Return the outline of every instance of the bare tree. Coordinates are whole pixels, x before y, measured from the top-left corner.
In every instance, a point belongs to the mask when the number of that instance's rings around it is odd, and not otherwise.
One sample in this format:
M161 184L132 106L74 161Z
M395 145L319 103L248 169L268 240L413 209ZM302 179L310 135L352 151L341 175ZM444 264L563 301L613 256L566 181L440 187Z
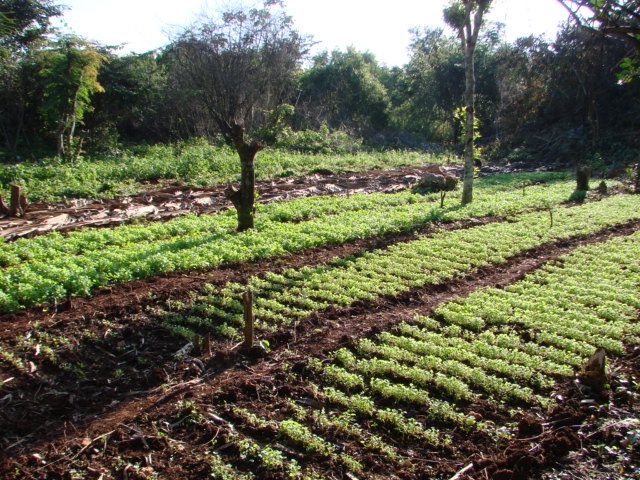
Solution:
M473 198L474 156L474 142L475 96L475 78L474 55L479 33L483 23L483 17L490 7L492 0L452 0L451 5L444 10L445 21L456 31L462 43L462 48L465 54L465 91L464 95L465 117L464 168L464 176L462 200L463 204L471 203Z
M197 24L186 29L167 49L167 53L179 67L177 72L181 88L202 105L215 122L226 142L235 148L240 158L241 168L241 179L239 189L229 186L225 193L235 206L238 213L238 231L254 228L255 156L266 145L258 139L251 138L251 134L264 119L263 112L285 102L293 84L293 79L309 46L308 38L300 35L293 27L292 20L281 8L283 4L278 0L265 1L262 8L242 8L225 12L218 18L203 17Z

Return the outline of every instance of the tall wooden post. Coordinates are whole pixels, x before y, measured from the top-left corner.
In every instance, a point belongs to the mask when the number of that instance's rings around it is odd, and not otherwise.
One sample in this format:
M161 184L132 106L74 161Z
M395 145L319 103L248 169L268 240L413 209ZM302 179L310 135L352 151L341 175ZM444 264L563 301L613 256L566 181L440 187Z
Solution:
M254 326L253 305L253 295L251 290L247 290L243 295L244 317L244 348L248 349L252 348L255 342Z

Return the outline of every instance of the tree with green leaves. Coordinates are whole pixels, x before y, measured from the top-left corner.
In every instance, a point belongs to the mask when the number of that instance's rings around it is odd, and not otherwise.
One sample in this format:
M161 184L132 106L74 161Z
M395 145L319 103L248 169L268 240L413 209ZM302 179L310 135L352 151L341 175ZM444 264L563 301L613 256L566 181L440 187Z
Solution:
M81 143L76 141L75 133L77 127L91 107L91 98L93 94L104 90L97 80L100 67L105 60L105 56L91 44L75 36L63 36L50 48L42 50L38 56L40 75L44 81L43 100L40 106L40 110L50 131L56 139L56 151L58 155L72 159L78 155Z
M238 231L254 228L255 169L254 164L256 154L265 147L264 140L250 136L267 118L264 113L287 101L294 86L297 72L310 43L294 29L292 19L282 9L282 1L269 0L260 8L241 8L224 12L220 18L202 18L200 22L184 31L168 48L166 53L175 67L172 80L174 87L182 91L185 98L194 98L201 104L205 114L213 119L225 141L236 149L240 158L241 177L239 190L229 185L226 193L238 212Z
M169 111L171 107L167 97L167 79L166 66L161 64L159 55L153 51L140 54L132 54L121 56L107 52L107 60L100 70L98 80L104 89L102 93L93 97L94 112L86 118L85 123L91 131L91 143L111 143L119 141L130 142L160 142L169 140L168 124L175 113Z
M621 39L628 43L635 51L635 55L624 58L621 63L621 72L620 77L622 81L629 81L633 78L640 76L640 0L558 0L569 12L574 21L581 27L609 36Z
M9 35L12 31L12 23L11 19L7 13L0 11L0 37L4 37Z
M44 39L51 29L51 18L62 15L62 9L51 0L0 0L0 49L7 49L14 50L26 48Z
M410 47L411 57L404 69L402 88L393 97L398 103L393 116L393 123L396 128L409 131L431 142L442 144L456 144L461 131L455 117L455 111L464 92L464 57L456 37L445 33L444 29L411 30L412 40Z
M473 201L474 155L475 97L475 76L474 55L480 31L483 24L483 16L490 8L492 0L452 0L451 5L444 10L445 21L456 31L461 42L465 57L465 85L464 102L465 114L464 173L462 203L467 204Z
M618 77L621 83L628 83L640 76L640 0L558 0L569 12L576 24L585 29L611 37L622 39L634 50L633 54L623 58L619 64L620 70ZM636 164L635 192L640 194L640 162Z
M29 58L47 42L47 35L52 31L51 18L61 15L62 9L51 0L0 0L0 141L6 151L15 156L21 142L25 139L25 126L29 100L27 99L30 81L28 70Z
M380 78L383 70L370 52L359 52L353 47L348 47L346 52L335 50L329 55L326 51L314 57L312 65L301 76L301 85L298 104L304 115L307 125L312 128L317 128L324 124L332 128L361 133L368 133L380 131L388 125L389 105L388 93Z

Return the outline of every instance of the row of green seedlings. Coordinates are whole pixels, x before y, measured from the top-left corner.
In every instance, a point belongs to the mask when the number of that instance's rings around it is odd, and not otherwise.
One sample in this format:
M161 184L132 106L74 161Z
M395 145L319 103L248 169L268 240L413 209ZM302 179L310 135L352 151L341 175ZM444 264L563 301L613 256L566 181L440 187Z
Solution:
M309 363L311 370L317 373L316 399L330 407L343 409L336 415L353 414L363 425L379 418L379 409L390 402L398 406L401 419L420 422L422 433L434 427L486 430L493 427L462 412L479 400L509 405L516 418L520 408L549 407L553 401L550 397L555 383L572 377L599 346L608 345L611 355L622 353L625 345L637 343L640 332L637 316L640 269L636 261L640 253L640 232L627 237L620 237L601 244L584 247L503 290L492 288L482 290L469 297L444 304L432 318L419 316L371 339L361 339L352 350L344 348L335 351L328 360L312 359ZM445 316L450 306L465 306L467 314L479 318L506 298L510 298L513 306L524 300L537 303L538 309L512 313L511 320L497 323L488 319L483 326L460 324ZM588 332L598 325L610 325L606 336L592 337L576 346L574 338L557 334L556 342L550 344L545 333L555 321L564 325L559 316L538 324L539 313L544 311L560 312L573 317L574 328ZM599 276L593 284L583 280L591 275ZM618 286L615 294L610 293L612 284ZM606 312L598 307L608 301ZM572 302L577 293L583 300Z
M630 236L617 238L604 244L582 248L505 289L487 288L459 301L448 302L434 311L437 320L424 318L417 320L417 325L400 324L396 333L382 332L375 341L364 339L357 344L356 353L370 357L360 360L350 351L343 349L335 352L335 358L350 375L357 371L370 377L392 375L417 385L431 385L454 399L475 401L478 391L503 400L535 401L534 391L549 391L555 380L571 375L597 347L603 347L611 354L622 354L626 344L639 341L640 324L635 320L640 303L637 293L640 283L640 269L636 260L640 251L640 232Z
M273 409L279 412L280 420L267 419L256 415L247 409L236 405L226 406L223 418L213 413L210 408L203 414L195 404L190 405L187 414L193 427L197 428L198 423L209 423L212 417L227 425L226 434L211 443L209 459L214 478L259 478L263 475L279 475L283 478L298 479L325 479L321 468L310 468L304 465L307 455L331 464L339 469L361 475L364 470L362 463L346 449L337 444L336 438L355 445L361 444L399 463L395 450L384 443L380 438L370 434L358 426L350 415L331 417L321 410L308 411L293 401L287 400ZM333 443L324 439L330 434L333 438ZM225 457L232 461L226 462ZM260 436L259 441L254 438Z
M640 267L637 261L640 250L640 233L635 233L629 236L617 238L603 244L582 248L518 282L503 289L492 288L473 294L463 302L451 302L437 309L436 314L441 321L478 332L488 328L499 331L513 329L526 331L530 338L555 354L562 352L561 360L576 367L585 355L593 353L594 345L604 348L611 354L622 354L626 343L637 340L640 333L640 323L629 321L636 317L640 304L638 293L640 286Z
M206 232L226 232L233 228L235 216L234 212L224 211L220 213L200 216L188 215L160 223L123 225L112 229L82 229L62 236L57 232L28 239L22 239L11 244L5 244L0 255L0 266L5 267L40 258L49 258L53 255L73 255L114 246L124 246L131 243L152 242ZM419 195L406 190L393 194L374 193L368 194L355 194L348 196L313 196L256 205L259 219L270 222L297 222L322 216L339 214L343 212L395 207L409 204L434 202L437 195ZM563 199L570 185L562 175L549 173L529 174L496 175L480 179L476 183L476 194L487 199L498 195L500 200L510 204L519 196L517 188L520 183L534 185L528 192L525 204L515 204L516 208L531 206L528 202L553 197L558 193Z
M355 194L347 196L314 196L296 200L257 205L257 212L267 216L271 221L296 222L326 215L336 215L348 210L361 210L387 208L416 203L435 203L439 198L439 193L417 194L408 189L394 194L381 193ZM550 201L557 194L563 199L570 184L564 174L545 172L535 172L509 175L495 175L490 178L481 178L474 184L475 192L482 201L494 196L500 196L500 202L509 203L514 209L533 208L545 205L539 202L545 199ZM528 191L518 188L525 185L532 188Z
M30 201L63 201L69 198L91 198L118 195L130 195L148 187L148 179L169 179L195 186L223 185L230 181L239 181L237 153L228 147L221 148L195 142L189 142L178 145L155 145L141 149L136 146L136 152L121 152L115 157L92 160L81 158L71 165L58 159L41 159L11 165L5 164L0 172L0 196L8 193L3 187L19 183L27 188ZM332 154L287 152L277 149L269 149L260 153L260 160L256 165L256 180L266 180L310 174L318 169L329 170L337 173L392 168L399 166L438 164L451 159L434 153L389 151L372 153Z
M58 365L65 370L73 370L73 364L59 362L59 353L64 350L72 349L76 347L72 340L65 336L54 334L45 330L40 323L36 322L29 331L15 337L5 346L0 345L0 366L9 367L12 371L27 375L33 372L43 362L53 365ZM3 382L0 378L0 388Z
M640 232L601 243L582 247L503 289L486 288L464 299L458 299L441 306L432 317L418 316L370 339L360 339L352 349L340 348L326 359L313 358L309 362L309 398L283 401L268 419L257 416L248 408L230 406L224 415L230 415L239 433L233 440L239 459L212 448L212 471L227 473L222 478L254 478L264 471L279 473L284 478L302 478L298 458L303 454L308 476L320 476L329 461L336 470L357 475L368 471L367 457L381 456L390 470L425 474L427 467L411 461L411 453L423 449L444 451L451 442L448 433L452 428L467 432L482 431L495 438L512 435L508 428L483 421L469 411L479 401L509 406L515 421L524 409L550 406L554 383L573 377L596 347L607 345L611 354L621 353L625 343L637 342L640 326L637 321L637 292L640 285ZM556 324L565 325L561 315L568 315L576 329L588 332L599 328L600 338L592 337L576 352L570 333L565 337L566 343L550 344L543 334ZM465 316L483 320L484 324L452 322L447 313L461 306L466 307ZM545 311L563 313L540 324L535 320ZM504 301L511 303L512 310L496 319ZM517 311L519 305L538 306L529 310ZM243 472L247 464L253 465L250 475Z
M319 407L307 408L307 403L289 399L277 408L279 420L261 418L244 407L230 406L228 414L236 426L232 442L239 454L241 462L252 464L252 474L259 476L260 470L282 474L284 478L324 478L309 468L303 476L296 456L312 456L315 462L328 462L344 472L360 475L367 470L366 457L383 458L386 464L410 471L413 467L408 457L400 455L398 449L358 423L355 413L346 411L330 410ZM417 422L409 423L400 412L392 409L384 409L379 412L379 421L385 425L403 426L403 431L423 440L431 448L442 443L440 438L430 430L425 431ZM237 475L243 475L231 464L225 464ZM223 446L227 449L230 439L225 437ZM259 442L253 439L251 435L261 437ZM378 478L387 478L381 474Z
M211 452L215 458L215 472L222 478L259 478L262 472L279 473L284 478L325 478L321 471L328 463L334 469L357 476L369 471L369 478L388 478L384 472L370 474L368 460L373 458L378 469L381 458L391 471L401 469L408 472L415 469L411 456L403 455L398 447L371 430L378 429L384 435L391 435L420 445L425 449L441 448L450 445L450 438L405 415L402 411L392 408L380 408L375 413L375 422L361 422L362 415L348 409L325 408L319 405L309 406L314 401L294 401L289 399L275 409L278 419L267 419L256 415L247 408L230 406L226 418L234 422L233 435L220 440L222 449L215 445ZM327 395L323 400L332 403L347 402L349 398L335 390L333 394ZM235 450L236 458L228 456L225 462L222 457L228 450ZM242 464L246 470L246 464L250 465L251 474L247 476L240 471ZM302 457L309 466L303 474L299 461ZM367 410L375 408L369 404L360 407ZM311 467L319 464L317 470ZM235 449L229 449L230 443ZM252 437L260 437L259 441Z
M543 206L556 205L567 197L570 184L559 182L531 187L525 197L514 191L496 193L479 199L471 207L442 209L435 205L417 201L415 195L405 192L394 195L376 195L377 208L371 208L368 197L364 195L357 197L368 200L353 209L348 208L352 198L343 198L346 210L332 215L324 215L302 223L280 222L266 218L258 221L257 229L239 234L235 232L235 221L231 213L184 218L161 224L126 226L109 229L87 229L64 235L56 233L31 239L20 240L12 244L0 244L0 275L0 313L16 311L26 307L63 299L70 295L86 295L97 288L172 271L214 267L226 262L236 262L270 257L313 247L420 228L436 220L450 221L490 215L508 215Z
M205 233L214 234L233 232L236 217L232 211L225 211L220 213L200 216L188 215L167 222L125 225L110 229L82 229L65 235L55 232L30 239L22 239L10 244L4 244L0 254L0 267L16 266L21 263L67 255L74 256L115 247L122 247L139 243L149 243L193 236ZM386 209L419 203L423 206L434 201L435 197L418 195L406 190L394 194L370 193L347 196L314 196L257 205L259 228L262 222L298 222L324 216L341 214L351 211L367 211L373 209ZM541 198L549 199L557 194L563 199L569 184L558 180L552 182L553 176L539 179L538 188L530 190L525 202L513 205L514 211L524 208L535 208ZM512 204L520 196L513 186L513 179L505 177L502 184L490 183L484 188L480 179L475 192L488 198L499 193L501 202Z
M381 297L393 297L408 290L451 280L483 266L502 263L509 257L545 243L579 234L591 233L606 227L638 217L638 200L633 197L611 197L600 202L562 210L552 228L544 212L529 213L514 217L508 222L493 223L477 227L438 233L409 242L396 244L388 248L338 259L327 265L284 270L280 273L269 272L251 278L247 285L231 282L221 287L206 284L203 294L194 298L190 305L170 304L169 311L164 312L164 325L190 338L197 332L214 329L218 334L237 339L243 323L242 293L248 289L253 290L255 301L254 311L257 331L270 332L299 321L311 314L329 308L345 307L359 300L374 300Z
M376 298L383 295L392 296L412 288L449 279L483 265L502 262L508 256L546 241L562 237L573 231L587 232L625 219L625 213L636 208L634 204L624 202L636 197L613 197L601 202L563 210L568 219L557 222L553 229L546 228L544 213L524 215L516 222L497 223L470 229L441 233L404 244L398 244L386 250L368 253L358 258L341 259L327 266L286 271L281 274L268 273L263 277L253 277L249 284L256 292L257 329L264 331L270 331L299 320L312 312L332 306L345 306L357 300ZM221 290L208 285L209 294L196 298L190 308L185 305L170 305L174 311L165 313L165 325L191 340L199 332L214 330L224 336L238 339L242 320L241 292L246 286L231 283ZM31 367L24 361L48 359L56 364L56 352L68 347L59 336L49 336L46 331L34 327L33 332L15 340L15 348L3 348L0 352L3 365L12 365L15 370L26 372ZM460 312L459 316L468 324L475 321L473 316ZM448 315L452 319L456 314L452 305ZM545 337L553 338L554 332L544 332ZM608 304L604 303L598 308L606 309ZM576 332L575 336L579 340L582 333ZM528 229L528 235L519 234Z

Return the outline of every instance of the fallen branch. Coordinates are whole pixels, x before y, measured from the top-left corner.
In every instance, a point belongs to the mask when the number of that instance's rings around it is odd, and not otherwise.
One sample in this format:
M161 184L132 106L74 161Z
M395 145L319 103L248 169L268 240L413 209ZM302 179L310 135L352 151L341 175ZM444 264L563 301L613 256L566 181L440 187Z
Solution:
M35 477L28 472L25 467L20 464L14 460L13 463L17 470L18 470L28 478L33 480L37 480L36 477Z
M452 480L460 480L466 473L470 471L474 468L474 464L470 463L457 472L454 476L449 479Z
M107 437L115 432L115 429L98 436L91 440L91 439L75 454L71 456L64 456L50 462L46 465L51 465L59 462L64 460L68 463L70 463L81 455L85 451L97 441L103 438Z

